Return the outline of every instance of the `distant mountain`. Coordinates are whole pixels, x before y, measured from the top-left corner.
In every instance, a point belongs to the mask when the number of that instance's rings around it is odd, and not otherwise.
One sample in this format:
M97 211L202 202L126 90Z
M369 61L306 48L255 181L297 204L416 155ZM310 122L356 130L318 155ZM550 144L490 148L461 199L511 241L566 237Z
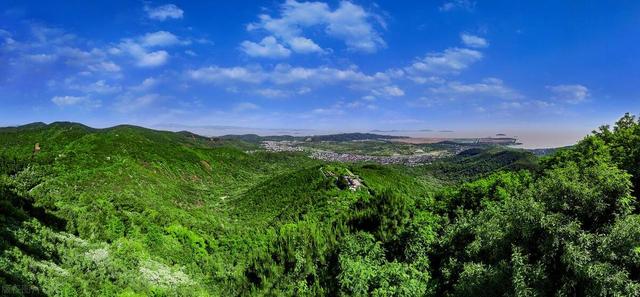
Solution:
M364 140L377 140L392 139L409 138L404 136L397 136L387 135L368 133L344 133L340 134L324 135L313 136L311 137L313 141L343 141Z
M367 133L343 133L341 134L305 136L292 136L288 135L266 136L260 136L255 134L229 135L221 136L220 139L229 139L240 140L250 142L273 141L346 141L378 140L391 139L409 138L404 136L397 136Z
M228 135L220 136L219 139L235 140L239 140L248 142L257 143L264 141L292 141L296 140L298 141L302 141L307 137L299 137L287 135L273 136L262 136L255 134L243 134L241 135Z

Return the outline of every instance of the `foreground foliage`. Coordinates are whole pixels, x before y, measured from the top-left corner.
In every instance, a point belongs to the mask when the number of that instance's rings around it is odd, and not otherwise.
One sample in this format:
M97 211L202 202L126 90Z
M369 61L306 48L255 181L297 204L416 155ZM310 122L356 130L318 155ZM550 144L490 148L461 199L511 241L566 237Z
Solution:
M3 295L104 296L576 296L640 296L640 217L635 197L639 190L640 123L628 114L612 128L604 126L578 144L539 161L527 153L492 149L467 153L433 165L416 168L367 164L331 164L309 159L302 154L255 152L249 143L123 126L99 130L71 123L37 124L0 130L0 239L0 284ZM41 150L34 154L34 144L39 142Z

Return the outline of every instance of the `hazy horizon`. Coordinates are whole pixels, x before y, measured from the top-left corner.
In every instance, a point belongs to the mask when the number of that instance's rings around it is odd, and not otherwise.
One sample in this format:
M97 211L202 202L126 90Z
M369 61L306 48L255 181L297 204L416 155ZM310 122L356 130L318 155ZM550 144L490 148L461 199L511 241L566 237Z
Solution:
M210 137L229 135L255 134L261 136L280 136L284 135L299 136L309 136L348 133L370 133L383 135L404 136L422 138L471 138L494 137L504 137L497 135L502 134L506 137L517 138L519 145L513 147L531 149L571 146L597 128L554 131L523 130L503 129L481 130L468 129L464 130L437 129L397 130L366 129L358 130L327 130L307 128L296 129L292 128L264 128L229 126L194 126L174 124L149 125L125 123L106 125L95 125L80 123L90 127L99 129L112 127L120 125L133 125L153 129L177 132L182 131L188 131L200 135ZM29 124L35 122L16 124L4 124L0 123L0 127L11 127ZM49 125L54 122L44 122Z

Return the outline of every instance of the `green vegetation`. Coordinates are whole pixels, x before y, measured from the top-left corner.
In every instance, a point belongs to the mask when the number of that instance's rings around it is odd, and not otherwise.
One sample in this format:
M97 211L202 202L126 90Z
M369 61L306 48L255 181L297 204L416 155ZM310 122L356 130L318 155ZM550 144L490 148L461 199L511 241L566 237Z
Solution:
M272 153L255 150L256 145L239 139L210 139L191 134L156 131L131 126L97 129L71 123L36 124L0 130L0 293L9 296L640 296L640 215L635 197L640 189L640 122L627 114L612 128L604 126L576 145L540 159L527 152L499 148L473 149L429 165L414 167L329 163L308 158L304 153Z

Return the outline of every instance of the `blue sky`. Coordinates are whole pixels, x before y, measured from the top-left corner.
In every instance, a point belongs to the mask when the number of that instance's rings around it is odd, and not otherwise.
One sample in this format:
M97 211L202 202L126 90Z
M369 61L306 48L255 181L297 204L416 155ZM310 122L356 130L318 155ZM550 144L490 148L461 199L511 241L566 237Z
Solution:
M303 129L341 131L398 130L514 131L568 131L579 136L628 112L639 113L640 100L640 1L535 1L473 1L469 0L348 2L260 1L157 2L143 1L4 1L0 5L0 126L40 121L76 121L99 127L127 123L156 127L185 126L229 126L262 129Z

